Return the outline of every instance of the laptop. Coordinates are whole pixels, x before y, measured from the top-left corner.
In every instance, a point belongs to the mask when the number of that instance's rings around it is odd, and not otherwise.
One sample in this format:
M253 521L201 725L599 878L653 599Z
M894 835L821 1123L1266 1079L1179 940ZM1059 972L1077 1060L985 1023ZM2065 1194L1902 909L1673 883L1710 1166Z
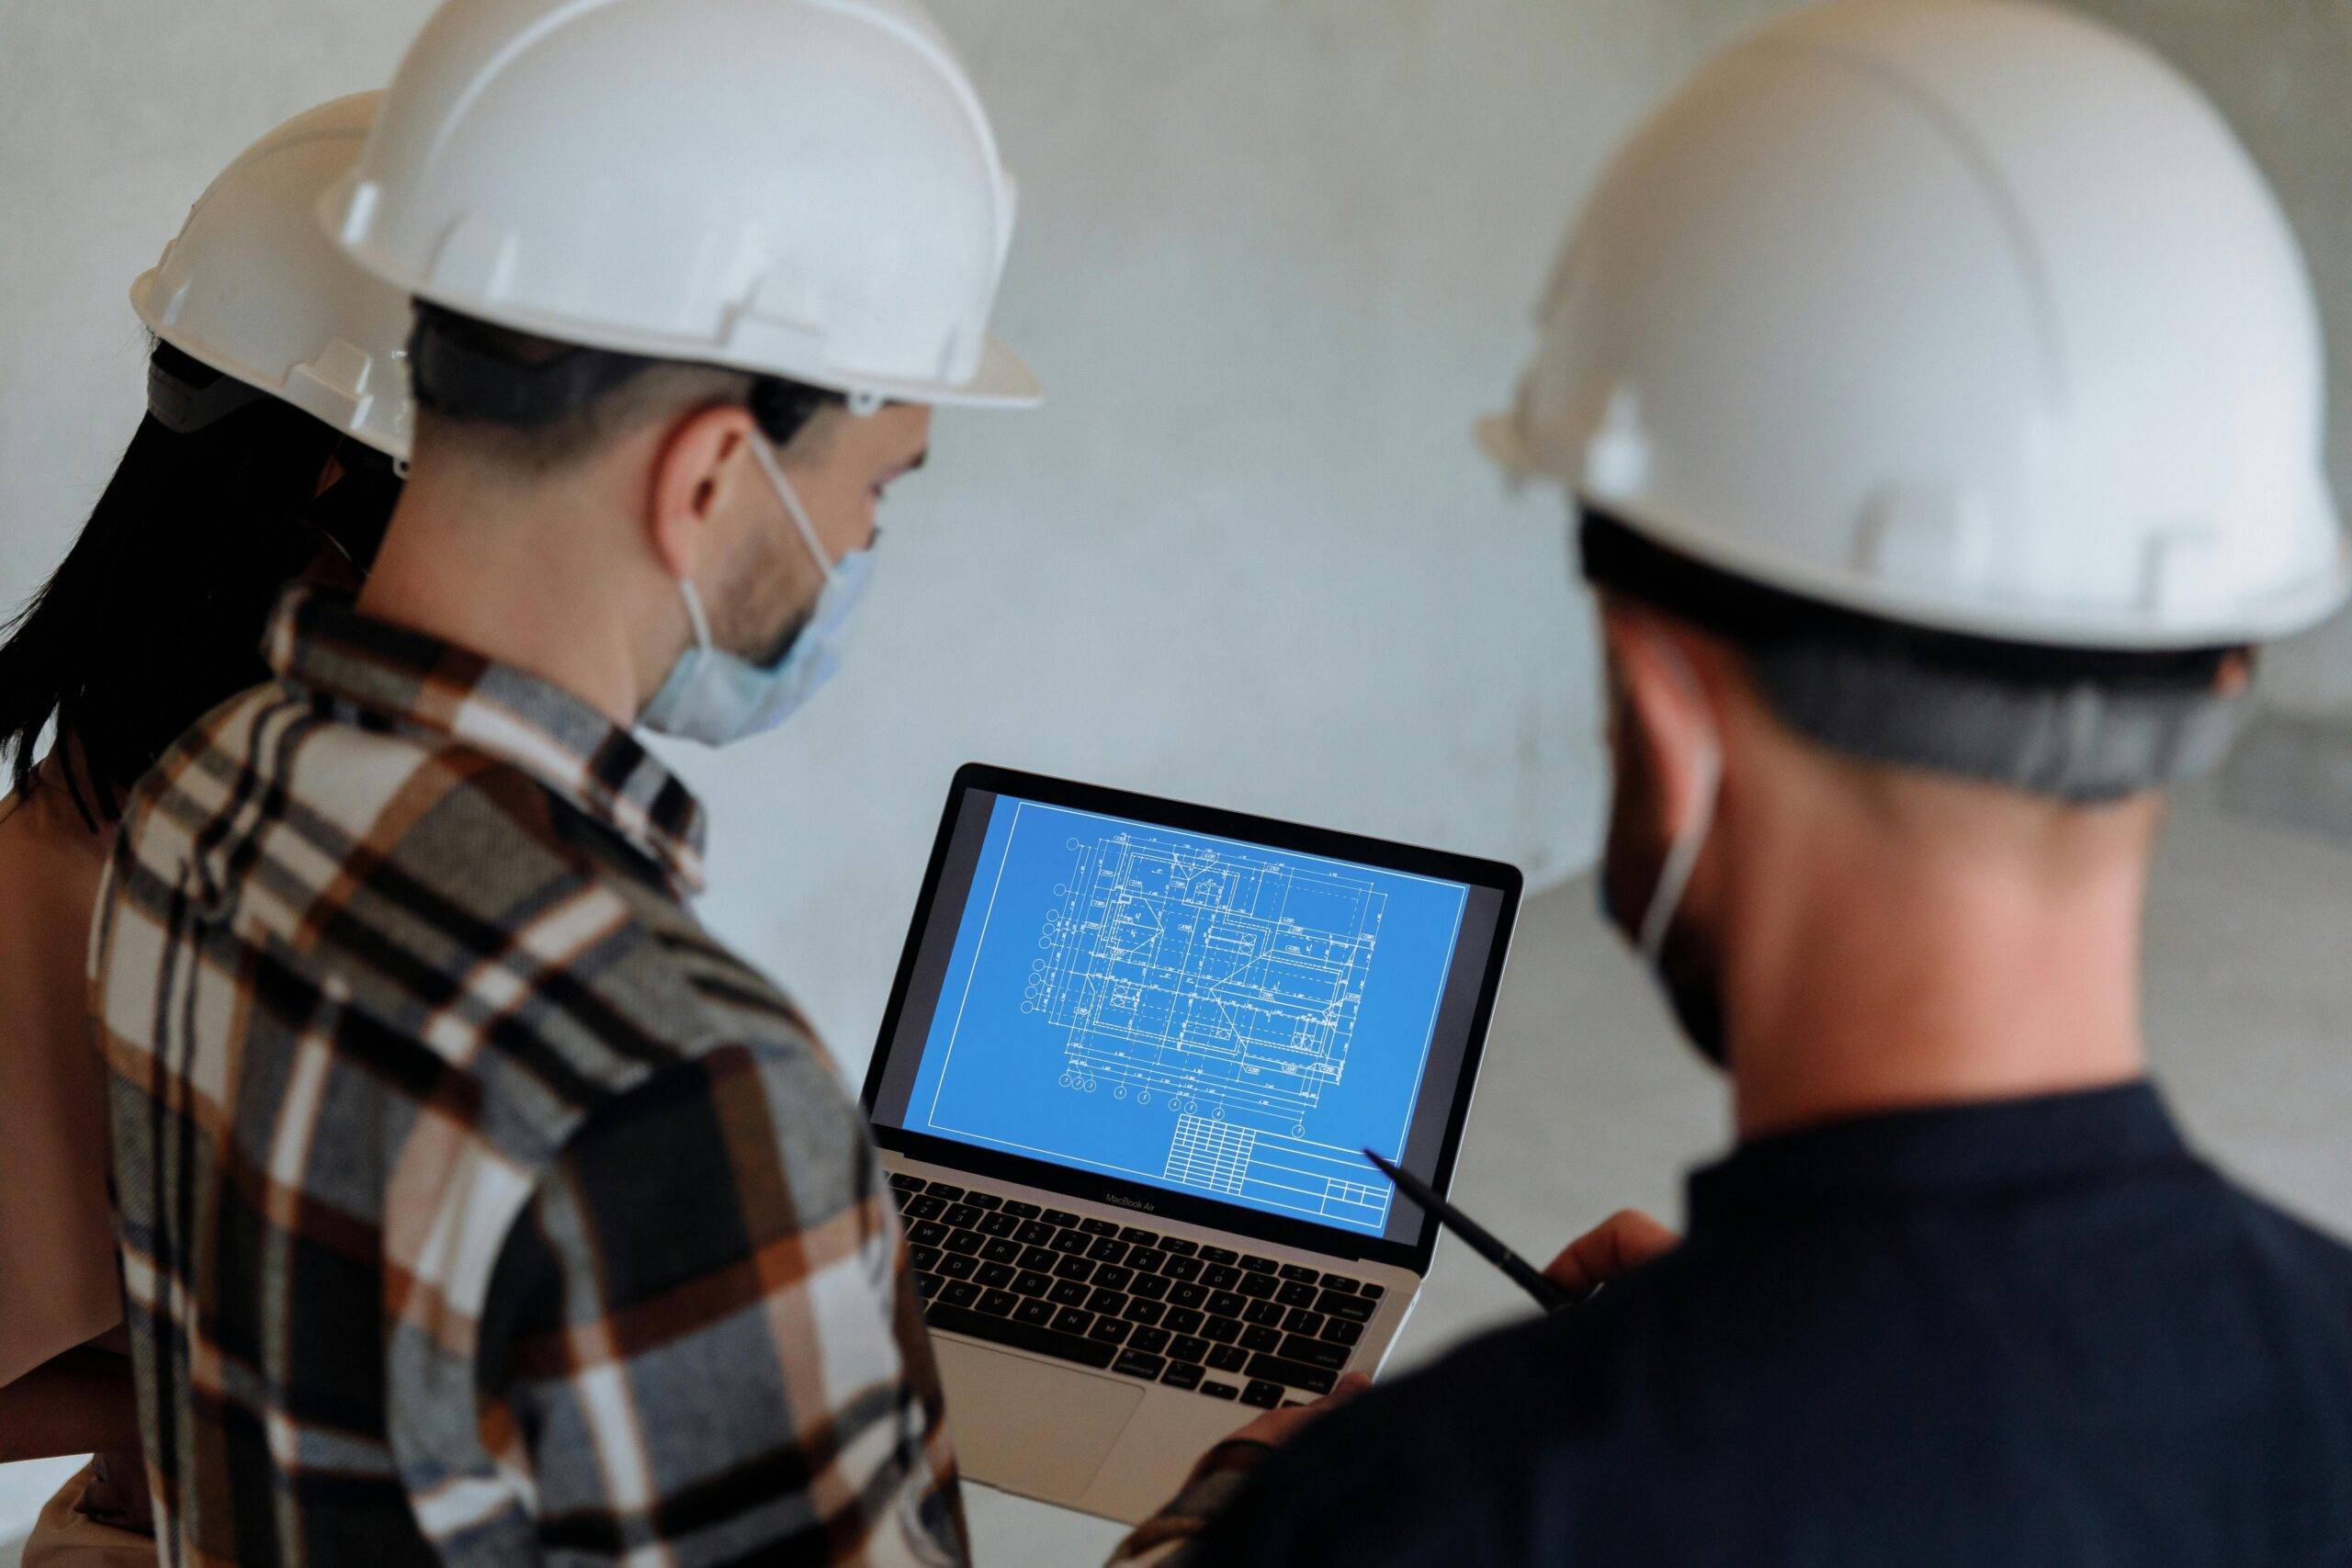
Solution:
M1454 1164L1522 886L1510 865L975 764L956 775L862 1096L905 1223L963 1474L1003 1490L1131 1523L1165 1504L1204 1450L1265 1410L1314 1400L1348 1371L1376 1372L1409 1314L1436 1247L1437 1226L1363 1158L1368 1145L1445 1190Z

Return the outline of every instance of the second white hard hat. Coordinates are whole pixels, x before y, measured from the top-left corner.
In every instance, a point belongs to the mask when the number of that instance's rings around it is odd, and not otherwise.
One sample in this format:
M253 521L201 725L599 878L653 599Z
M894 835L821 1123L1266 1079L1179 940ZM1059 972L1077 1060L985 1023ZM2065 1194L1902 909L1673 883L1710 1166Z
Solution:
M567 344L771 374L858 396L933 403L1029 404L1039 396L1035 378L985 330L1014 225L1014 192L981 103L943 34L913 0L451 0L430 21L401 67L358 168L320 209L349 256L395 288L468 316Z
M1602 176L1563 254L1541 315L1542 344L1513 412L1483 427L1487 447L1515 473L1545 475L1659 545L1752 581L1898 622L2009 641L2133 650L2262 641L2308 626L2345 603L2352 570L2323 470L2323 356L2312 293L2287 221L2253 164L2211 106L2154 54L2098 25L2008 0L1838 0L1770 25L1703 70L1642 129Z
M339 99L305 112L268 133L231 164L201 196L157 265L134 282L130 298L141 320L158 339L209 367L302 410L397 459L409 455L413 409L404 360L413 313L407 298L351 265L320 231L314 215L317 200L356 160L380 96L370 92Z

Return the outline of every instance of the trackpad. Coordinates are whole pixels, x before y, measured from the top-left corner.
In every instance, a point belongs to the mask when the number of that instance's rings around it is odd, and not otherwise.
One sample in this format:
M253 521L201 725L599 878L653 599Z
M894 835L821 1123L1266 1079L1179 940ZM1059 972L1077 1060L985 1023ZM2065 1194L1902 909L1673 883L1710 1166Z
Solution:
M1068 1501L1084 1494L1147 1391L1142 1385L944 1339L933 1341L944 1383L949 1424L962 1470L974 1479L1011 1490Z

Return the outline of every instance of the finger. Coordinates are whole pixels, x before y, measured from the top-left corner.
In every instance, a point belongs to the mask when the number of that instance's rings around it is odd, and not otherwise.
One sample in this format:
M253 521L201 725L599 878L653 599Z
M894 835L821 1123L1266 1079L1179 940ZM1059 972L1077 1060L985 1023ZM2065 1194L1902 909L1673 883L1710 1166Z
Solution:
M1589 1292L1596 1286L1628 1272L1677 1247L1679 1239L1668 1227L1639 1211L1623 1210L1569 1245L1543 1272L1578 1296Z

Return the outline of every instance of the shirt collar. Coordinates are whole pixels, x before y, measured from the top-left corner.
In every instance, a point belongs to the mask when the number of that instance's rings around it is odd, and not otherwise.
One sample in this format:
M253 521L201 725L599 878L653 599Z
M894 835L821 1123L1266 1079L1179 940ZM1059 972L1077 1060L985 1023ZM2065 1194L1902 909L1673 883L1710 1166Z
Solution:
M1773 1216L1881 1208L1932 1198L2094 1178L2190 1156L2159 1092L2144 1079L2114 1087L2021 1099L1928 1108L1871 1116L1755 1139L1719 1163L1696 1170L1687 1185L1692 1235Z
M548 682L419 631L364 615L348 603L321 590L299 587L287 594L273 615L263 651L277 676L424 729L439 732L514 766L654 861L680 894L698 893L704 886L705 818L697 799L650 752L589 704Z

